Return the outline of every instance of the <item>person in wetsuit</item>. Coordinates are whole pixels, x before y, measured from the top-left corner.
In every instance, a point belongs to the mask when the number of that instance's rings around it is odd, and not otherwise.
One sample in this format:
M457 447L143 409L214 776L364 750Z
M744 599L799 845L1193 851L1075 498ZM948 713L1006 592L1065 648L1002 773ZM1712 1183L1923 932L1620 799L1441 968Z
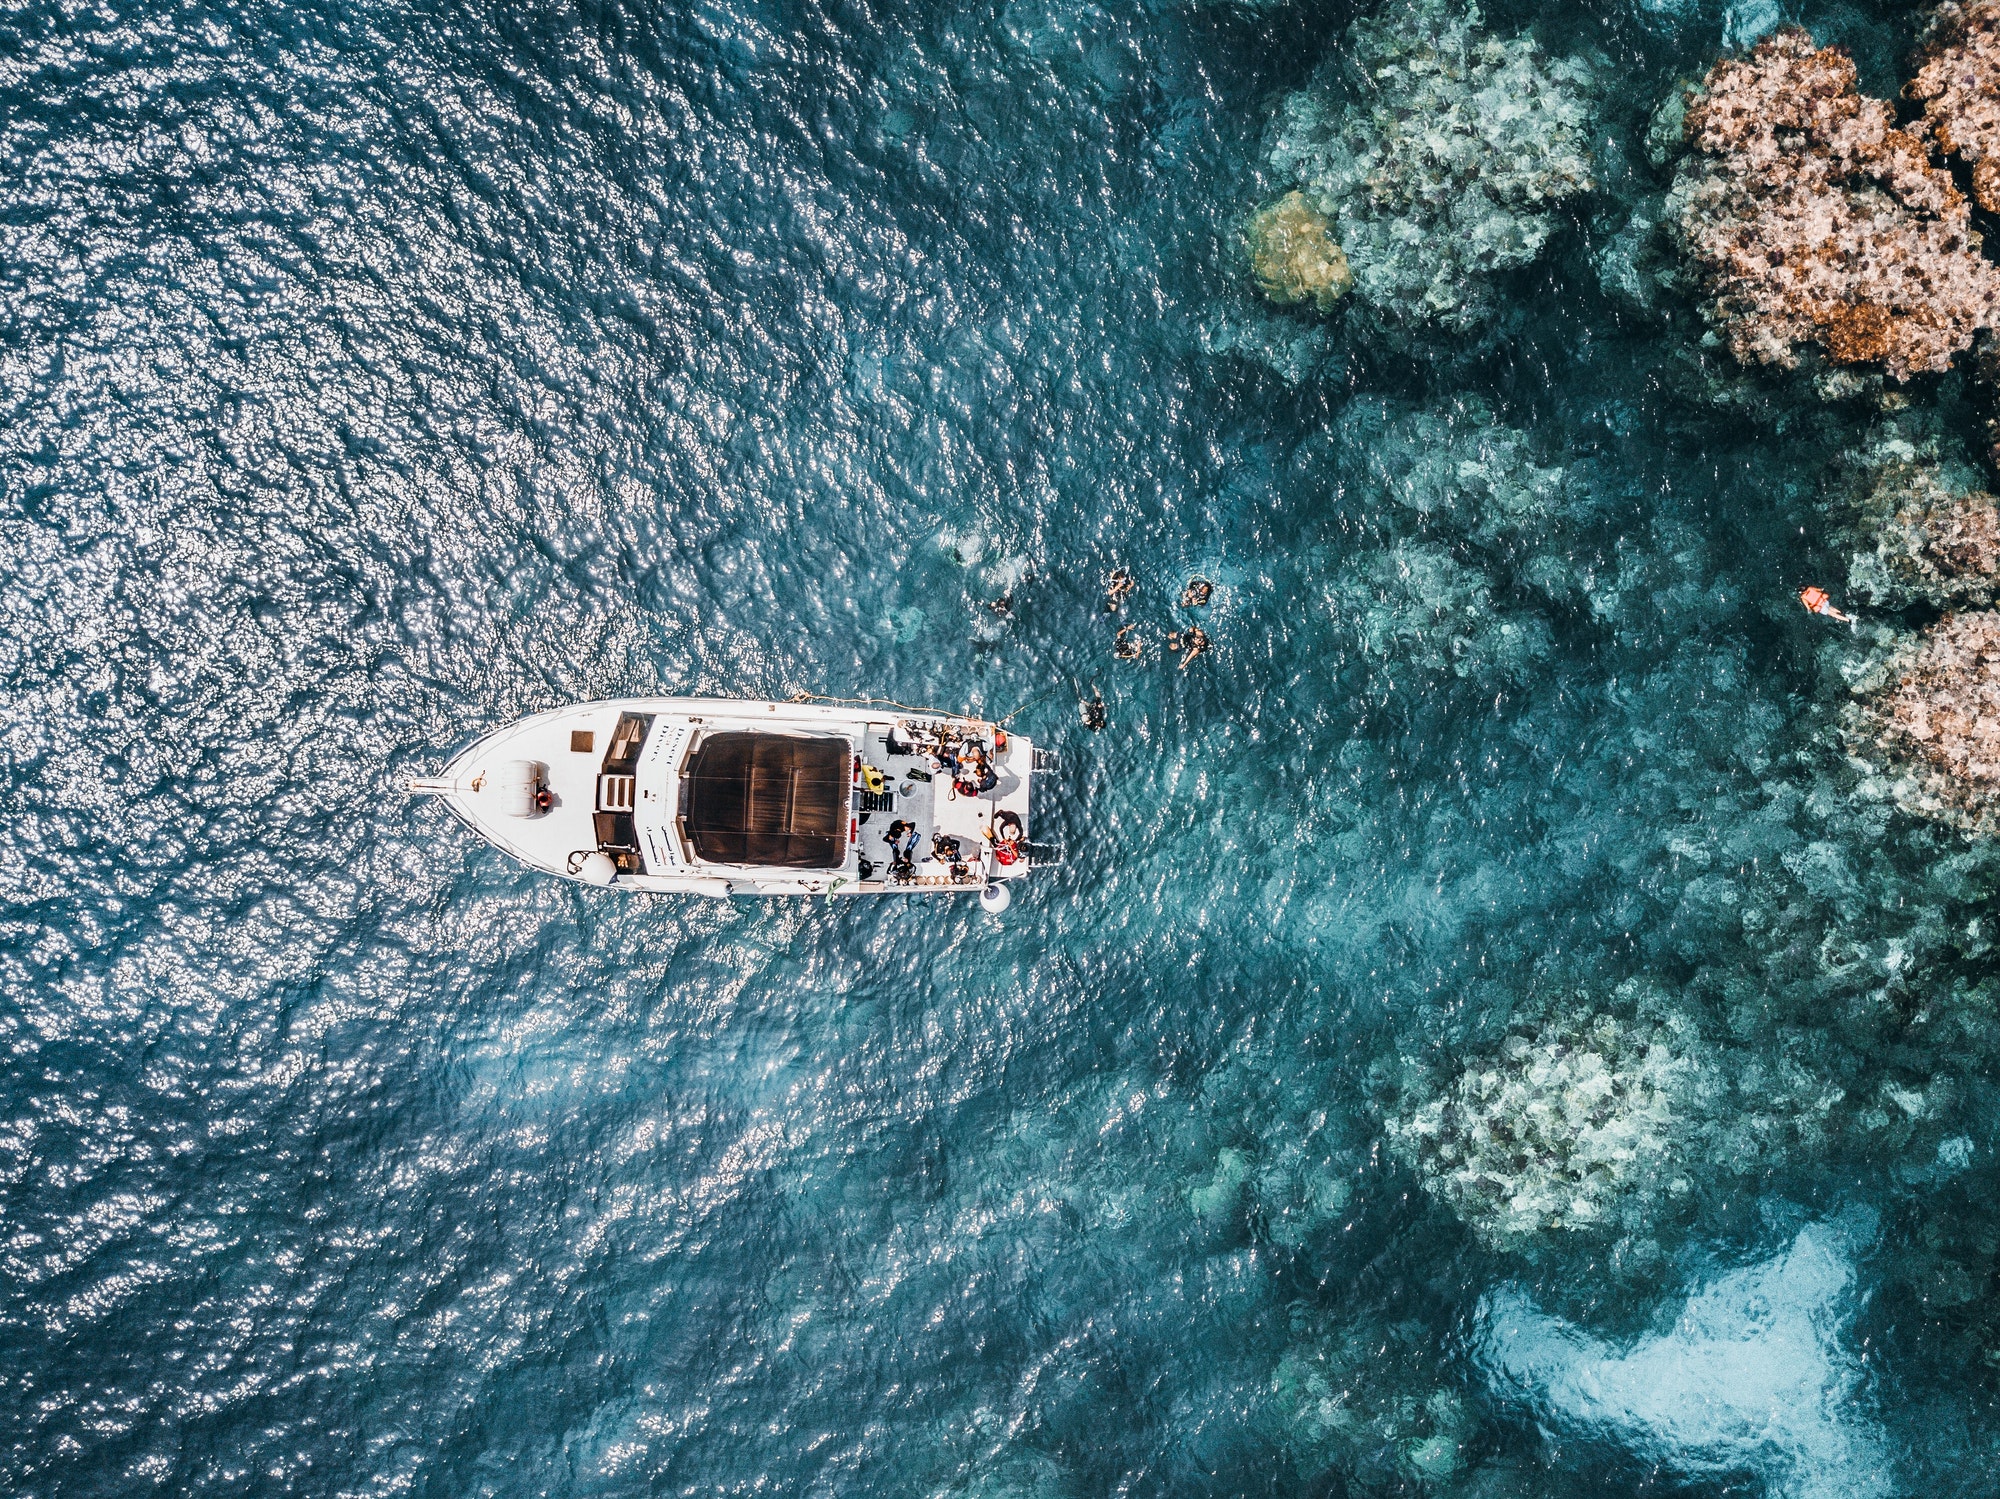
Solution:
M1001 810L995 814L987 834L993 845L995 862L1002 866L1009 866L1019 861L1023 854L1023 827L1018 816L1010 810Z
M915 823L898 818L887 828L887 838L890 854L890 871L892 878L906 880L914 877L914 850L919 838L919 831Z

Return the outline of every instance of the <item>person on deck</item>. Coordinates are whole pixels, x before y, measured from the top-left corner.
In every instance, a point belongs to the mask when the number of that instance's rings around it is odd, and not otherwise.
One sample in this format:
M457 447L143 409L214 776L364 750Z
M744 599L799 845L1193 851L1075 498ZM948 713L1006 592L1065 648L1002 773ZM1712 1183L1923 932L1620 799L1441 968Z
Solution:
M1011 811L1003 810L996 813L986 835L992 843L995 862L1002 866L1009 866L1019 861L1022 855L1023 827L1017 815Z
M993 789L997 784L997 775L984 751L974 744L966 748L959 762L954 779L954 789L960 796L975 797Z
M919 830L915 824L902 818L891 823L887 831L891 875L898 879L908 879L914 876L914 850L919 838Z

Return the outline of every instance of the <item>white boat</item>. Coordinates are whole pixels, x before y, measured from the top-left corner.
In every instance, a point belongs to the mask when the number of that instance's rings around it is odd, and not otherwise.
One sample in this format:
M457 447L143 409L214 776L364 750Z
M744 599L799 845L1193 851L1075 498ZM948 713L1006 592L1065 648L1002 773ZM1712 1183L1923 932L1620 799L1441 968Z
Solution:
M457 753L439 776L410 782L411 792L435 794L476 834L535 869L583 883L654 892L692 892L711 896L979 892L988 908L1004 908L1010 883L1033 868L1031 786L1046 753L997 724L963 716L819 703L654 697L607 700L545 711L490 732Z

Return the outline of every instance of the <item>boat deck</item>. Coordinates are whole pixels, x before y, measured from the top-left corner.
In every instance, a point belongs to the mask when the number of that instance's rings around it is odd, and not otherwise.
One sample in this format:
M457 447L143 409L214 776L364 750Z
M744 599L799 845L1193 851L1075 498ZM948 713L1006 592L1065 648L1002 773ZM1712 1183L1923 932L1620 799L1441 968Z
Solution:
M1010 735L1005 751L990 754L998 783L982 796L970 797L955 792L949 771L931 772L921 754L892 752L888 741L897 724L871 721L866 727L860 761L882 771L887 783L883 792L862 798L858 829L859 854L873 867L873 877L862 882L862 889L906 890L915 888L978 889L990 880L1016 878L1028 872L1028 859L1004 867L993 860L987 832L997 812L1010 811L1021 821L1024 839L1034 834L1028 820L1032 748L1027 740ZM892 880L888 828L898 819L914 823L918 831L914 879ZM937 833L957 838L967 877L953 878L950 862L935 857L932 840ZM906 741L923 720L902 720L898 741Z

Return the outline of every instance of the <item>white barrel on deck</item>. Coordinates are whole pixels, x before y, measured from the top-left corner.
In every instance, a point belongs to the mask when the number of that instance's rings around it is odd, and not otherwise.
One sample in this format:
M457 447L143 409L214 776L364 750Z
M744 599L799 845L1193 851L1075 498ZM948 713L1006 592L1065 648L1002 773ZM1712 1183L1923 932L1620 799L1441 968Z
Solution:
M495 798L501 815L520 818L534 818L543 810L537 803L537 795L544 783L546 768L541 762L515 759L501 762L487 778L485 790Z

